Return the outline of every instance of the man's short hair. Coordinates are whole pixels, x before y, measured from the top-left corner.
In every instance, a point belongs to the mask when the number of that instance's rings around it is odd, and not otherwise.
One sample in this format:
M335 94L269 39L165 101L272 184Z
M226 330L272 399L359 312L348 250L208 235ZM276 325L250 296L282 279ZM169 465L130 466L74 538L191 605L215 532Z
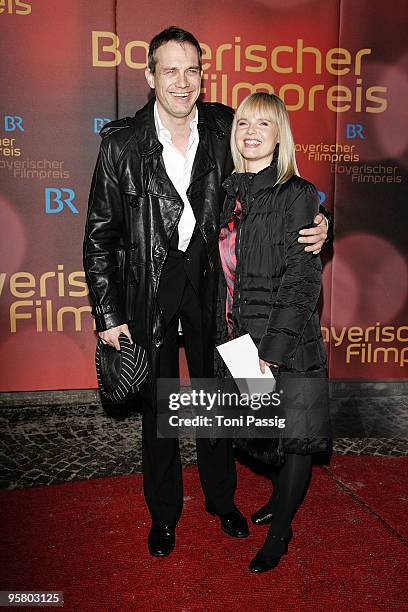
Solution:
M188 43L193 45L197 50L199 66L201 70L201 66L202 50L196 38L189 32L176 26L172 26L167 28L155 36L154 36L149 45L148 58L148 67L152 74L155 74L156 62L155 53L159 47L168 42L173 41L180 43Z

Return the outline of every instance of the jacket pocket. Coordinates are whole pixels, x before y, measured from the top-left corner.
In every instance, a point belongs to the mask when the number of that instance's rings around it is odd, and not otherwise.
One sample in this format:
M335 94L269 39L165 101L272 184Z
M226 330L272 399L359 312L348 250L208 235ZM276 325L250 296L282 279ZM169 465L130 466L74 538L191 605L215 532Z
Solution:
M126 254L124 249L121 248L116 251L116 255L118 272L118 277L120 285L120 290L123 291L125 287L126 281Z
M130 270L129 277L129 282L131 286L136 287L140 284L141 277L145 269L145 267L144 263L140 262L136 262L131 260L129 266Z

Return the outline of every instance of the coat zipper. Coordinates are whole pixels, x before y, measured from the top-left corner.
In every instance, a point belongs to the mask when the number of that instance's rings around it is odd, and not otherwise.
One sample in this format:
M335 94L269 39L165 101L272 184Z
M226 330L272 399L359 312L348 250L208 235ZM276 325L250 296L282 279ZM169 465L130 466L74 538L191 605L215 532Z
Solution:
M241 290L240 286L241 274L242 261L240 257L241 251L241 246L243 231L245 228L245 221L246 215L244 211L245 209L243 202L241 202L242 212L238 228L236 244L236 259L238 266L238 273L235 280L235 283L238 290L237 296L238 302L238 317L240 322L241 310ZM234 288L234 295L236 294L235 287Z

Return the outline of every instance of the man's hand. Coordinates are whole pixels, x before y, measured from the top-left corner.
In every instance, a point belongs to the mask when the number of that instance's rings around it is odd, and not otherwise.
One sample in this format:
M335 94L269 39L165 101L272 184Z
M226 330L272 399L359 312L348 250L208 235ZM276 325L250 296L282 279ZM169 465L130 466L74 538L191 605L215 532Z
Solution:
M120 351L119 337L122 332L130 339L131 343L133 343L127 323L122 325L114 327L105 331L101 332L98 334L101 339L103 343L109 345L113 347L118 351Z
M262 374L265 374L265 366L272 366L272 368L277 367L278 367L278 364L270 362L267 362L261 359L259 359L259 364Z
M314 219L315 227L301 230L298 232L301 236L297 241L301 243L307 243L308 246L304 247L306 252L313 252L313 254L319 254L327 237L328 229L328 222L324 214L318 213Z

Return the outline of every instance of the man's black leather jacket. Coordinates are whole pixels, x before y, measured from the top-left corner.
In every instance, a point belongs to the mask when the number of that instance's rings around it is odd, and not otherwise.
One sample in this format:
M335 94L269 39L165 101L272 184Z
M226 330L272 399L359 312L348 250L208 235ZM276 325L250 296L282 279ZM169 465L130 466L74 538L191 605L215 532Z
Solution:
M84 266L98 332L125 323L131 326L133 339L149 350L151 358L162 342L164 333L163 322L157 304L157 292L162 269L168 253L171 236L177 225L183 208L182 200L167 176L161 155L162 149L154 127L154 99L134 116L109 123L100 131L103 139L92 181L84 243ZM233 116L231 109L220 104L198 103L198 127L200 139L187 193L193 209L198 227L207 246L207 260L202 273L202 300L205 325L210 335L213 327L218 253L218 234L220 210L224 198L221 183L233 171L230 150L230 130Z

